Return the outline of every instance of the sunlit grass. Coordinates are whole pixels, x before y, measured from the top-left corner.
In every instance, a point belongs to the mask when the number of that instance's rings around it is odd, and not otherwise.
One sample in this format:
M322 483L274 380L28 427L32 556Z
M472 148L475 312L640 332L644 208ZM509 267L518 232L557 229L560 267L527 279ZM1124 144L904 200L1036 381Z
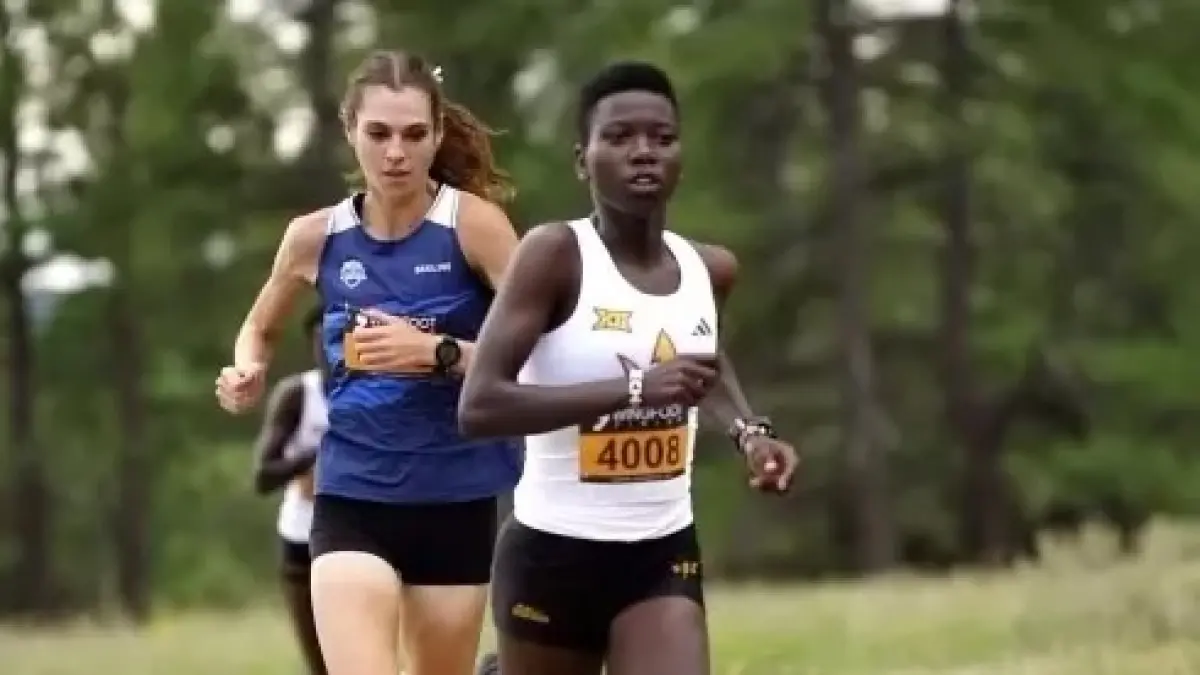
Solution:
M993 675L1160 675L1200 673L1200 534L1189 528L1157 526L1151 535L1145 556L1131 563L1113 563L1097 537L1080 549L1056 548L1044 566L988 577L963 575L947 580L894 578L862 584L825 584L801 588L770 587L714 588L710 594L715 672L732 674ZM198 614L162 619L143 632L83 625L56 631L0 631L0 671L6 675L59 675L107 672L137 675L224 673L276 675L301 673L286 622L272 607L234 614Z

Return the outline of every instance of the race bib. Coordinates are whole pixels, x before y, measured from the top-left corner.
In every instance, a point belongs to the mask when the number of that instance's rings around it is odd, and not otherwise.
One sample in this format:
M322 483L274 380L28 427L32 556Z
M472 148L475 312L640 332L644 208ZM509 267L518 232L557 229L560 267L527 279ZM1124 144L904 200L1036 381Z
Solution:
M348 332L344 334L343 346L344 348L344 359L346 367L352 370L362 370L363 366L361 362L353 332Z
M359 310L350 310L346 324L343 328L343 359L346 367L351 370L368 370L362 363L358 350L354 330L360 327L366 328L382 325L381 321Z
M580 427L579 460L579 474L581 482L596 483L622 483L664 481L684 475L688 466L692 432L688 423L688 411L679 405L661 409L630 409L599 418L593 424Z

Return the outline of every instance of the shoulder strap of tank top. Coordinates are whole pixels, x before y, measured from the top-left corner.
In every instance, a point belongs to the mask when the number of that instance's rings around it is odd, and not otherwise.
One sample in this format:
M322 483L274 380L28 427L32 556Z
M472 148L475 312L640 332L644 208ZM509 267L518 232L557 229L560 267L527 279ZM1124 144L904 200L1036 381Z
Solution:
M581 251L589 249L599 242L597 234L590 220L586 218L580 218L569 221L567 224L575 233L577 244Z
M590 218L581 218L569 222L568 225L574 232L580 258L580 297L589 297L593 292L611 290L612 285L610 277L615 271L615 267L611 260L608 250L595 228L594 224Z
M358 225L359 220L354 207L354 195L346 198L333 207L330 212L327 227L327 234L335 234L342 231L350 229Z
M675 257L680 266L682 283L696 283L700 280L707 284L711 283L706 264L693 243L681 236L671 231L663 231L664 242Z
M592 266L601 265L595 271L602 269L615 269L607 247L600 237L593 221L589 218L580 218L570 222L569 225L575 232L577 243L586 266L590 263Z
M431 206L426 217L429 222L451 229L456 228L460 198L460 191L448 185L442 184L435 195Z

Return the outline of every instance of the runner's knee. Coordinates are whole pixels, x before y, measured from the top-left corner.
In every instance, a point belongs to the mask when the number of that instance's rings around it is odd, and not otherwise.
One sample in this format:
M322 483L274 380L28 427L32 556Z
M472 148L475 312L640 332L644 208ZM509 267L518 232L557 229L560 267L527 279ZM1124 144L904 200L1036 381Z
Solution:
M466 586L405 586L403 596L405 635L411 675L468 674L473 673L487 596L487 587L483 585Z
M330 675L395 675L398 669L398 643L400 586L391 567L374 555L358 552L336 552L321 555L313 561L311 589L315 621L321 649Z

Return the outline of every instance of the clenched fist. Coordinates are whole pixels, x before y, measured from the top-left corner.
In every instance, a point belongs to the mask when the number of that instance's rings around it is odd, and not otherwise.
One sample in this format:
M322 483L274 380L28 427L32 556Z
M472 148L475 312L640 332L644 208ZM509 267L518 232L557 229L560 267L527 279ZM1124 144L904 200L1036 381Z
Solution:
M264 394L266 369L264 364L253 363L244 365L223 367L216 381L216 397L222 408L233 414L241 414L254 407Z
M695 406L706 397L718 378L717 362L715 356L688 356L684 355L657 365L645 372L643 383L642 403L647 406L657 407L677 404L687 407Z

